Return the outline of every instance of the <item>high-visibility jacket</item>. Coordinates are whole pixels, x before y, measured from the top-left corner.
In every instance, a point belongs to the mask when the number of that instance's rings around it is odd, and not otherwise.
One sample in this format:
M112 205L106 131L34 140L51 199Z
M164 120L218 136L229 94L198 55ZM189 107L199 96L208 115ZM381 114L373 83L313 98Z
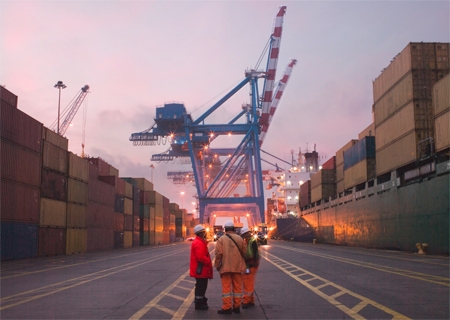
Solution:
M258 267L260 262L260 258L259 251L257 243L257 240L252 237L248 240L246 247L245 260L245 262L247 267Z
M245 254L246 248L243 239L238 235L234 232L228 230L225 235L221 236L216 243L215 262L215 266L221 274L228 272L235 273L240 273L245 271L245 262L243 256ZM234 242L229 238L230 236L234 241Z
M212 263L209 252L207 247L208 243L207 241L197 236L192 243L191 247L190 264L190 276L196 278L206 278L213 279ZM197 268L199 263L202 263L203 265L201 269L201 273L197 275Z

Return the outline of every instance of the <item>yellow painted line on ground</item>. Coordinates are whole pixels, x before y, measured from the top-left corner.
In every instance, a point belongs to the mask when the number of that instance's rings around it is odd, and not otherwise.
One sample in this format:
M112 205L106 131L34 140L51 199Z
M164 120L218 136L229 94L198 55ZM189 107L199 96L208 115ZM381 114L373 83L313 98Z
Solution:
M429 282L446 286L450 286L450 279L445 277L436 276L418 272L386 266L380 265L378 264L360 261L346 258L338 257L326 254L317 253L306 250L281 246L278 246L288 250L289 250L307 254L324 258L337 261L355 265L363 267L370 268L375 270L398 275L415 279Z
M137 267L141 265L161 259L178 253L184 250L178 250L169 254L165 254L155 258L149 258L140 260L136 262L132 262L118 266L96 272L71 279L24 292L5 297L0 299L0 305L1 303L0 311L19 305L50 295L90 282L124 271Z
M291 263L265 251L263 251L261 256L266 260L295 280L339 309L354 319L366 319L358 313L366 306L370 305L394 317L391 319L409 319L409 318L391 309L365 297L353 292L330 281L314 274ZM294 274L290 271L286 270L287 269L281 265L289 266L303 272L317 280L319 280L324 283L317 286L312 285L307 281L300 278L300 276ZM335 298L344 294L348 294L360 300L360 303L351 308L346 306L337 300ZM326 284L340 291L332 295L328 295L318 289L318 287L323 288L325 283Z

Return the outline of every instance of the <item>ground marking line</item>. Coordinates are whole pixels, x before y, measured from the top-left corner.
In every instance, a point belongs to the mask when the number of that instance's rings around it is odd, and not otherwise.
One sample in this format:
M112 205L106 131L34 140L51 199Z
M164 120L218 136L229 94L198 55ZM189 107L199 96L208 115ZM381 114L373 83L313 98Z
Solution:
M168 308L158 304L157 304L153 307L156 308L168 314L173 316L175 313L176 312Z
M430 275L418 272L401 269L396 268L387 266L379 265L372 263L359 261L346 258L337 258L334 256L330 255L311 252L306 250L289 248L288 247L280 246L281 247L288 250L299 252L316 256L338 261L359 266L365 267L384 272L395 274L412 278L433 283L442 285L446 286L450 286L450 279L443 277Z
M337 294L332 295L328 295L318 289L306 281L292 275L292 273L276 263L276 260L292 266L296 266L294 265L265 251L264 250L263 258L294 279L324 299L344 312L351 317L355 319L366 319L355 311L339 302L333 297ZM331 286L335 288L340 290L342 294L346 293L352 296L361 300L361 302L367 305L371 305L380 310L393 316L393 319L409 319L409 318L391 309L365 297L351 291L332 282L318 276L310 272L299 267L296 267L300 270L304 271L317 279L329 284ZM269 255L272 258L268 258Z
M6 297L0 299L2 306L0 307L0 311L8 308L41 298L42 297L46 296L78 286L86 283L112 275L126 270L131 269L150 262L164 258L171 255L179 253L180 251L175 252L156 258L152 258L141 260L139 264L128 263L133 265L124 268L127 264L105 270L100 271L87 275L82 276L64 281L39 288L16 294ZM24 298L18 302L10 304L5 306L3 301L7 302L11 300L14 301L18 300L20 296L24 296L31 293L45 290L60 285L66 285L66 286L44 293L35 295L28 298ZM83 280L74 284L68 285L71 282L78 281L84 278L91 277L97 274L100 274L99 276L89 279ZM105 274L101 274L110 271L110 270L117 270L112 272ZM115 269L121 268L118 270Z
M183 301L185 300L185 298L171 293L167 293L167 296L171 297L178 300Z

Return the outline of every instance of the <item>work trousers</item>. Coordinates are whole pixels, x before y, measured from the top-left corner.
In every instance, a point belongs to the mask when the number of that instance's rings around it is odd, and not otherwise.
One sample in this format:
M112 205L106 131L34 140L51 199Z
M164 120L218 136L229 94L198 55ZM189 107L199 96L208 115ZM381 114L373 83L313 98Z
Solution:
M245 273L243 276L243 285L244 289L243 298L243 302L244 304L255 303L254 293L254 289L255 279L258 268L259 267L253 267L249 268L250 273Z
M195 290L195 297L196 299L200 299L204 297L207 289L208 282L208 278L194 278L196 279Z
M226 310L227 309L240 307L242 302L242 273L227 273L229 272L221 274L222 290L222 303L223 301L222 309Z

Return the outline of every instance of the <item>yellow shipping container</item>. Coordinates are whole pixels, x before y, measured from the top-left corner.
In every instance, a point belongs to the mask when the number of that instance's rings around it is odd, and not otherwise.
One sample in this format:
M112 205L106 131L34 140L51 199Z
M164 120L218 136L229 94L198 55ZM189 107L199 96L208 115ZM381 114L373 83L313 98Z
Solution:
M359 162L346 170L345 169L344 176L344 189L347 189L375 178L376 177L375 168L375 159L365 159Z
M87 229L77 229L67 228L66 233L66 253L67 255L71 254L82 253L87 252Z
M163 244L163 231L155 231L155 244Z
M62 149L67 151L68 149L68 139L45 127L43 127L43 139L52 144Z
M314 188L311 188L311 202L314 202L319 201L323 199L327 200L331 197L335 197L336 195L336 185L335 183L333 184L328 184L320 185Z
M361 132L359 133L358 138L360 140L367 136L375 136L375 123L371 123L370 125Z
M89 178L89 162L84 159L80 157L79 157L71 152L68 153L69 163L69 177L80 180L82 181L87 182Z
M134 178L134 179L137 183L137 188L143 191L153 191L154 189L154 187L153 183L144 178Z
M54 200L53 199L41 198L40 207L40 226L65 227L66 227L66 214L67 206L66 202Z
M156 217L160 217L162 218L164 214L164 210L162 204L157 204L154 206L155 210L155 215Z
M133 213L133 200L128 198L124 198L124 214L128 215L132 215Z
M87 204L88 194L88 184L85 182L73 179L74 178L68 178L68 202L72 202L82 204Z
M412 130L410 133L388 145L381 149L377 149L376 156L376 174L377 176L391 171L397 168L410 163L417 159L417 153L416 132Z
M337 194L344 192L345 188L344 187L344 181L343 179L339 181L337 181L336 186L336 190Z
M344 163L342 163L336 166L336 180L339 181L343 181L344 177Z
M73 203L67 203L67 227L76 228L86 228L86 222L87 206Z
M42 163L43 167L51 169L67 174L68 168L68 154L67 150L60 148L53 144L45 141L43 143L43 161Z
M434 113L435 117L438 117L442 113L448 111L450 108L450 74L448 74L434 85L433 90L433 98L432 96Z
M124 196L130 199L133 199L133 185L130 183L126 181L125 182L125 192Z
M109 168L109 174L110 176L114 176L119 177L119 170L111 165Z
M447 110L447 111L435 119L435 143L436 151L441 151L446 149L450 147L450 132L449 128L450 120L450 109Z
M151 206L150 207L150 220L155 220L156 215L156 211L155 207Z
M132 247L133 233L132 231L124 231L124 237L123 235L124 243L124 248L130 248Z

